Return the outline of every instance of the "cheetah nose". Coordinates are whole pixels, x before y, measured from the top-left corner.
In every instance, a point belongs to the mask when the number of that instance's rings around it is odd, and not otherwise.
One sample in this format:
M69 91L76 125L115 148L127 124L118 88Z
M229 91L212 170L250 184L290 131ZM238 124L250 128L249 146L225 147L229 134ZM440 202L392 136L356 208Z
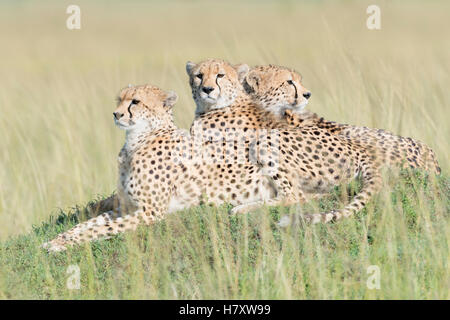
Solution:
M113 114L116 120L119 120L123 115L123 113L115 112L113 112Z
M311 92L307 92L302 95L307 99L309 99L311 96Z
M204 92L207 94L208 94L214 90L214 88L210 87L203 87L202 90Z

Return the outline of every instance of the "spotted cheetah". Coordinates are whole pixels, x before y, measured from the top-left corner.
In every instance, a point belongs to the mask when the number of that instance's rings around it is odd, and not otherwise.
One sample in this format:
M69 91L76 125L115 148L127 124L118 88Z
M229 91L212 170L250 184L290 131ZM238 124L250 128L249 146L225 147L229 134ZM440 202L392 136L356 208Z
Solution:
M310 96L310 92L304 92L299 73L291 69L273 65L255 67L244 77L243 86L253 101L263 108L281 116L284 114L287 122L294 126L300 126L314 125L326 129L331 133L349 138L362 145L372 147L377 153L377 157L381 159L383 164L390 167L399 166L415 168L421 168L439 174L441 170L432 149L421 142L410 138L405 138L381 129L373 129L328 121L314 113L304 110Z
M219 205L226 202L236 206L257 201L268 201L276 196L276 189L271 180L267 178L261 167L249 162L238 161L206 159L195 153L198 147L193 139L174 125L172 113L172 108L178 98L174 92L167 92L150 85L124 88L120 93L118 106L114 113L114 120L117 126L126 131L125 143L118 156L119 176L117 192L118 207L113 211L109 211L76 226L42 246L52 252L65 250L68 246L107 237L118 233L136 229L139 224L149 225L163 218L168 213L204 203L211 203ZM112 198L105 200L105 206L112 206Z
M345 136L333 135L325 129L314 126L307 126L299 128L290 125L278 114L253 102L251 96L245 93L243 87L234 85L239 82L236 69L224 60L211 59L197 64L188 61L186 68L193 95L198 110L208 111L197 116L191 128L199 127L208 136L214 131L220 130L225 137L229 128L240 129L243 134L262 129L276 129L279 133L278 140L269 140L267 145L279 144L279 159L268 158L259 162L259 166L267 168L266 174L277 183L277 197L270 204L276 204L278 200L287 203L295 203L305 201L309 195L329 192L330 188L338 184L348 182L358 175L362 176L363 187L360 192L345 208L326 213L305 216L306 220L315 223L322 221L326 222L349 216L361 208L382 185L379 171L380 163L372 149L351 141ZM303 99L308 99L310 95L306 89L288 82L286 88L294 93L293 103L305 103ZM233 212L244 212L263 205L263 200L254 203L241 205L233 209ZM228 107L218 106L213 103L225 100L231 102ZM277 170L269 170L277 163ZM233 89L233 97L227 94Z

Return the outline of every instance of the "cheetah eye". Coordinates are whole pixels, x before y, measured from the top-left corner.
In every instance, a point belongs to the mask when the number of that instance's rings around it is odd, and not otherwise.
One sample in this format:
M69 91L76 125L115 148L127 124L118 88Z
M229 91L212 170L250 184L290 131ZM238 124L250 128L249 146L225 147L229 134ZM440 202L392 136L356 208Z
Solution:
M131 103L136 105L140 103L140 100L134 99L131 101L133 102Z
M198 74L195 76L201 80L203 77L203 75L202 74Z
M219 74L218 73L217 78L221 78L225 76L225 74Z
M292 80L288 80L287 83L291 85L293 85L293 81Z

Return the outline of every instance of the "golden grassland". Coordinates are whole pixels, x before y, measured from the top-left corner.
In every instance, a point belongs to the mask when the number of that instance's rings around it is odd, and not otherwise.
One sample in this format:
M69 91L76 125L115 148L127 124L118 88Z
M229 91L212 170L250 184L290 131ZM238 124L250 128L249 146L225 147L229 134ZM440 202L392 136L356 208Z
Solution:
M224 209L195 209L171 217L168 222L134 236L119 237L106 244L97 244L59 258L49 257L37 245L70 225L37 228L30 233L33 225L40 225L58 212L111 193L115 188L117 176L116 157L125 135L114 126L112 114L117 92L125 85L150 83L178 93L179 101L175 107L176 124L187 129L193 118L194 105L185 72L185 62L213 57L254 65L271 63L293 67L303 75L305 85L313 94L308 108L330 120L385 129L423 141L435 150L445 177L449 173L450 39L446 33L450 28L450 3L444 1L426 2L381 1L381 30L367 30L366 25L368 1L222 1L125 1L78 1L81 11L81 30L67 30L66 25L68 1L20 2L12 1L0 4L0 112L0 240L4 241L0 251L0 298L431 298L448 298L449 230L448 180L428 184L413 177L420 189L392 179L377 200L360 216L340 224L282 233L272 228L277 214L267 209L246 217L228 218ZM68 291L64 289L66 265L73 261L82 265L83 287L82 291ZM365 267L371 264L381 265L383 290L367 291ZM332 205L341 205L338 196Z

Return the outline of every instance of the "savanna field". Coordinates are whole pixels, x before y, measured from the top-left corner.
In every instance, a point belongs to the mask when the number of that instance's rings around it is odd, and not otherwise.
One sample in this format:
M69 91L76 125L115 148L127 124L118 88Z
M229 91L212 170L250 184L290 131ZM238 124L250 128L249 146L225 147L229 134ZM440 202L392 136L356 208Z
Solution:
M0 5L0 138L0 299L449 299L450 283L450 158L450 37L450 3L446 1L250 1L243 1L60 1L3 1ZM117 155L124 141L124 132L115 127L112 116L118 91L126 85L150 83L178 93L180 99L174 108L176 124L187 129L194 117L194 106L185 69L186 60L197 62L212 57L253 65L270 63L292 67L303 75L304 86L313 92L307 108L330 120L383 129L420 140L434 149L442 169L440 177L420 171L387 171L383 190L358 215L334 224L278 228L276 224L281 215L298 212L318 212L344 206L359 187L358 183L337 188L325 199L293 207L267 207L246 215L229 216L229 207L198 207L169 215L167 219L151 227L140 227L138 231L49 255L40 245L85 218L84 209L90 202L109 196L117 186ZM375 3L381 8L381 30L368 30L366 7ZM81 7L81 30L68 30L66 9L72 3ZM79 268L80 286L73 291L66 286L75 269ZM379 270L379 290L367 284L375 269Z

